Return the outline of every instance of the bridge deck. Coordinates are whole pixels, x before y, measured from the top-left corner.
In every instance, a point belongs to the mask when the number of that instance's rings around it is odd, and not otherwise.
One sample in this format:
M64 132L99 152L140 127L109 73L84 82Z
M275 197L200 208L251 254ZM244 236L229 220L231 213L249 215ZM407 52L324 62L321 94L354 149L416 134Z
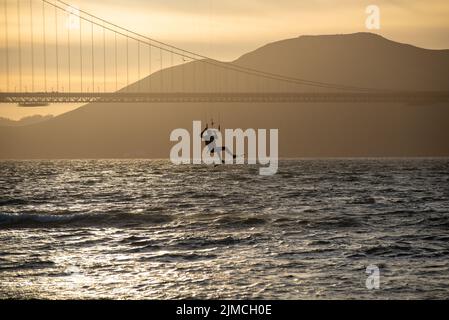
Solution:
M319 103L332 102L343 103L360 102L373 103L390 102L420 103L449 102L449 92L397 92L353 93L346 92L344 93L232 93L234 92L214 93L201 92L195 93L140 93L126 92L104 93L80 93L75 92L69 93L55 92L19 93L7 92L0 92L0 103L12 103L24 105L43 105L53 103L185 103L189 102L194 103L237 103L241 102L254 103Z

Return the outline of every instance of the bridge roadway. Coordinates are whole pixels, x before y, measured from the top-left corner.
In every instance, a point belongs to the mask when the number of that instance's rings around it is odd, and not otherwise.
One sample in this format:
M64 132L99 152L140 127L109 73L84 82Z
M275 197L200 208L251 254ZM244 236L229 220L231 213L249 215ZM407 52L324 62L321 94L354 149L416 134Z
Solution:
M332 103L418 103L449 103L449 92L395 92L391 91L385 92L362 92L358 93L344 92L332 92L312 93L308 92L300 93L277 93L269 92L265 93L213 92L214 93L207 92L185 93L181 92L173 93L169 92L163 93L147 93L125 92L120 91L112 93L100 92L96 93L76 92L67 93L61 92L0 92L0 103L12 103L25 106L44 105L52 103Z

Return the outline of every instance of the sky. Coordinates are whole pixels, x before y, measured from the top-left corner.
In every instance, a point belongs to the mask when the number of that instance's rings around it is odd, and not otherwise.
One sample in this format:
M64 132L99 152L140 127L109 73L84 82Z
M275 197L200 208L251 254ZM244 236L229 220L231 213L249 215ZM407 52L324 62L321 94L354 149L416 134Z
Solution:
M71 0L79 7L98 14L144 34L224 60L234 59L243 53L270 42L306 34L329 34L365 31L366 7L372 4L378 5L381 11L381 26L380 33L397 41L410 43L428 48L449 48L449 1L445 0L313 0L224 0L107 0L108 6L104 6L105 1L83 0Z
M231 61L243 54L270 42L302 35L337 34L365 31L375 32L393 40L431 49L449 49L449 1L445 0L307 0L228 0L224 1L210 0L65 0L71 4L114 23L159 40L224 61ZM26 109L10 105L0 105L0 116L16 119L33 114L58 114L74 108L76 106L54 106L36 109ZM16 0L6 0L8 11L8 46L12 65L17 55L17 10ZM365 8L373 4L380 8L380 30L367 30L365 26L366 15ZM22 41L29 36L30 25L26 25L30 13L27 0L21 0ZM1 90L5 92L5 57L6 37L1 34ZM40 23L39 10L42 0L33 0L34 23ZM5 22L3 5L5 0L1 0L1 30L4 31ZM29 69L25 57L23 69ZM24 46L23 50L30 50L30 46ZM22 70L26 74L30 70Z

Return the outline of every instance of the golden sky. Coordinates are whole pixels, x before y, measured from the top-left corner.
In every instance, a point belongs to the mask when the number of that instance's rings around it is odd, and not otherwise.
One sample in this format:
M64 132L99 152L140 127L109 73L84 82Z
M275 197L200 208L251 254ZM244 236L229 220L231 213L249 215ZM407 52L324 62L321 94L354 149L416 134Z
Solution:
M65 0L73 5L120 25L162 41L221 60L232 60L249 51L270 42L301 35L334 34L367 31L365 27L366 7L372 4L378 5L381 11L381 29L376 32L395 41L408 43L422 47L436 49L449 48L449 0L368 0L228 0L224 1L210 0ZM68 106L33 109L25 109L10 105L0 105L0 117L7 117L17 119L30 114L58 114L72 108ZM8 14L8 45L12 64L16 63L17 54L17 0L7 0ZM0 90L5 91L5 52L6 40L5 35L4 0L0 0L1 4L1 62ZM29 0L19 0L21 5L21 28L22 40L30 39L30 19ZM41 0L33 0L34 24L41 24ZM24 57L22 62L24 82L29 82L29 60ZM66 29L64 21L60 21L60 32L64 35ZM40 39L40 31L36 29L35 37ZM30 46L24 45L21 50L30 50ZM47 43L53 41L53 37L48 36ZM48 8L47 17L52 12ZM37 66L35 72L41 71Z
M365 31L366 7L372 4L378 5L381 10L381 34L400 42L405 42L428 48L449 48L449 1L445 0L283 0L222 0L107 0L108 6L104 6L104 1L82 0L71 0L74 4L88 11L95 12L116 22L120 25L128 26L139 32L221 59L233 59L244 53L261 45L274 41L306 34L329 34Z

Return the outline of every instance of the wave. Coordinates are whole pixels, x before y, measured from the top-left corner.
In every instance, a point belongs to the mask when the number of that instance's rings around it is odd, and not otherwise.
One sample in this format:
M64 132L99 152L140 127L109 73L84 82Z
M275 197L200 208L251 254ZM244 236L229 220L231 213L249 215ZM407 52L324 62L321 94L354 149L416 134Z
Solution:
M186 252L180 253L172 252L170 253L156 254L154 255L141 257L138 261L145 262L161 262L170 263L186 261L193 262L191 261L206 260L212 260L217 258L218 256L214 254L208 253L201 254L190 252Z
M269 222L268 219L261 216L258 217L254 216L229 215L228 215L226 215L214 220L215 225L219 227L242 228L256 226L265 224Z
M7 198L5 199L0 199L0 206L15 205L25 205L29 203L30 202L24 199L18 198Z
M165 214L155 213L142 214L126 213L87 213L65 214L32 214L26 213L20 214L0 213L0 228L31 228L60 227L83 226L108 225L117 225L122 227L146 224L169 223L173 218Z

